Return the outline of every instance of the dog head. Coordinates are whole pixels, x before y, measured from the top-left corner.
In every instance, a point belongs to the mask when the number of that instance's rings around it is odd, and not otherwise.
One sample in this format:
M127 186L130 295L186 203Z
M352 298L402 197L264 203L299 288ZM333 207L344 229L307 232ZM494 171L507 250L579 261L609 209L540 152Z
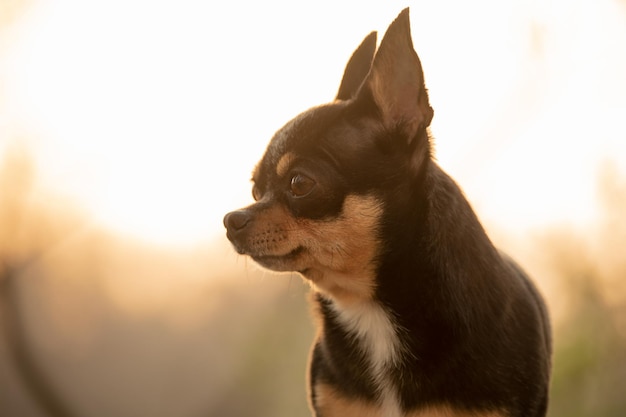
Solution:
M376 52L376 32L368 35L349 60L335 101L306 111L290 121L275 134L253 174L253 195L255 203L245 208L227 214L224 219L228 237L238 252L252 257L258 264L275 271L297 271L328 295L346 300L371 298L376 285L376 269L386 244L384 224L401 214L396 208L412 198L430 160L430 145L427 129L433 116L424 82L421 65L412 45L408 9L404 9L390 26Z

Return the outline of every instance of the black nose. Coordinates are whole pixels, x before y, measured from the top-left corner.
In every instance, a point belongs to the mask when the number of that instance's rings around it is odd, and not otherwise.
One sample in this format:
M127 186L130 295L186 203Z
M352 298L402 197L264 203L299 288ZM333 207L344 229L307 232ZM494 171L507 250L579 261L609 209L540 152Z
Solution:
M240 231L246 227L250 222L252 217L248 211L244 210L238 210L226 214L223 220L224 225L229 232L236 232Z

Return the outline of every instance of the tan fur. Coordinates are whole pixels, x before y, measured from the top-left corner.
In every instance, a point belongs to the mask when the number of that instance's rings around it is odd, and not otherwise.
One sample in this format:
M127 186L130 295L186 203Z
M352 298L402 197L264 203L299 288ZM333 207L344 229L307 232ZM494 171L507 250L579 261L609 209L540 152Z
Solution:
M315 387L316 399L316 403L320 412L320 417L379 417L381 416L379 407L374 404L366 402L362 400L351 400L344 397L331 386L324 384L320 384Z
M251 231L248 244L252 256L277 256L258 260L262 265L277 271L303 271L306 278L310 280L317 290L345 304L370 299L374 289L375 258L379 243L375 238L381 211L380 203L374 197L349 195L345 199L342 212L338 218L331 220L315 220L295 218L282 206L276 205L258 214L254 227ZM293 257L285 256L299 248L303 248L302 252Z
M333 387L327 384L321 383L315 386L316 402L321 417L388 417L378 405L358 399L349 399L344 396ZM400 417L507 417L507 413L495 411L468 411L455 409L448 405L439 405L408 412Z
M326 222L312 222L307 231L308 237L312 237L311 243L316 246L316 257L319 265L306 274L320 292L325 293L342 302L349 304L357 300L370 299L374 289L374 280L375 268L374 259L377 253L379 243L374 239L382 209L379 202L374 197L366 197L348 196L344 202L342 214L337 220ZM333 242L330 248L328 242Z
M276 166L276 170L277 176L281 177L285 175L288 171L295 159L295 155L290 152L288 152L282 156L278 162Z
M421 410L408 413L405 417L508 417L507 413L496 411L476 411L456 410L447 405L442 405L440 406L434 406Z

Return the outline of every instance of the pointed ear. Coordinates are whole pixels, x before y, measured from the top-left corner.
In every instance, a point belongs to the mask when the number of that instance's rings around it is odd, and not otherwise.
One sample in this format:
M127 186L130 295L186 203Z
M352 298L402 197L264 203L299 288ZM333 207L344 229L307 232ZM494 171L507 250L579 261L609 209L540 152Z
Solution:
M375 51L377 38L377 32L371 32L362 42L352 55L346 67L336 98L338 100L347 100L353 97L359 89L366 77L370 69Z
M427 91L425 87L421 64L413 46L410 29L409 9L405 8L388 28L374 59L372 67L363 87L368 89L379 110L384 125L389 128L395 128L401 125L410 140L417 132L429 126L433 116L433 111L429 104Z

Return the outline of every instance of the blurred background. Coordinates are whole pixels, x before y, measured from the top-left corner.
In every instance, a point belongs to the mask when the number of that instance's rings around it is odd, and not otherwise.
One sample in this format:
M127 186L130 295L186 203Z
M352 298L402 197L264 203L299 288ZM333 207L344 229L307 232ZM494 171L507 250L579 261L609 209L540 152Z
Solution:
M278 2L234 2L111 0L0 0L0 416L108 417L113 416L308 416L303 376L314 331L306 303L307 288L296 275L265 273L229 248L220 219L228 211L251 203L249 176L274 131L301 110L333 99L348 57L367 33L378 29L379 37L401 9L410 5L414 44L422 61L435 115L432 127L439 163L460 183L494 241L526 267L546 297L554 321L555 351L550 416L626 416L626 131L626 0L566 0L388 1L373 5L356 1Z

